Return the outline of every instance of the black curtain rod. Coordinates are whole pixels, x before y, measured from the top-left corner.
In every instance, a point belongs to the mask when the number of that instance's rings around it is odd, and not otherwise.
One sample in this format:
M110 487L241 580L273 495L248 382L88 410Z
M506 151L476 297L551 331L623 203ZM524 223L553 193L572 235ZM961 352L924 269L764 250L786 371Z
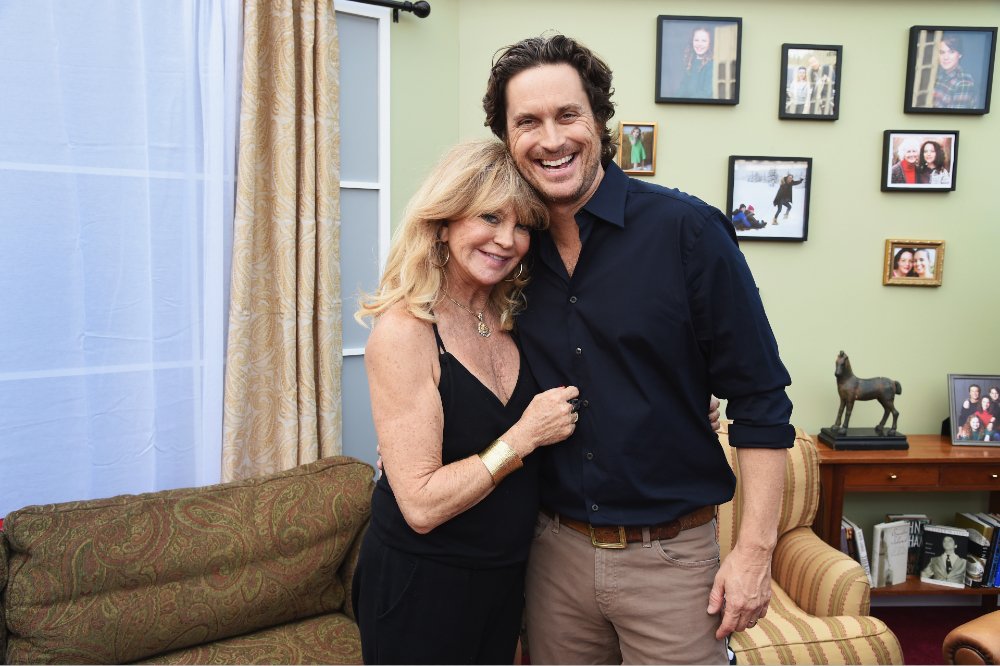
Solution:
M416 2L389 0L355 0L361 3L392 8L393 12L393 22L399 22L399 12L402 11L412 12L417 18L425 18L430 14L431 10L430 4L424 0L420 0Z

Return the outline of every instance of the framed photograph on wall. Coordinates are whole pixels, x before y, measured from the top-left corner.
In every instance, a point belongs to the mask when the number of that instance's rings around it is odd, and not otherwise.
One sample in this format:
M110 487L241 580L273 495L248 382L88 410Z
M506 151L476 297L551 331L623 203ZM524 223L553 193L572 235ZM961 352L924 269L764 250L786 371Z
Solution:
M989 112L996 49L997 27L955 27L922 25L911 27L910 33L906 85L904 100L904 113L964 114L981 115Z
M970 375L948 374L948 384L950 407L951 438L954 445L981 445L1000 446L1000 376L992 375Z
M779 90L779 119L835 120L839 117L841 78L842 46L832 45L782 44L781 79Z
M883 274L883 285L910 286L941 286L943 278L945 251L945 242L932 240L888 239L885 242Z
M657 122L628 122L622 121L619 128L619 147L617 163L625 173L632 175L654 175L656 163Z
M742 18L659 15L657 21L657 41L655 102L737 105L739 101L741 37Z
M935 130L884 130L881 191L936 192L947 192L956 190L959 131Z
M809 209L810 187L812 175L812 158L792 157L730 156L729 163L727 211L738 237L742 240L803 241L807 240Z

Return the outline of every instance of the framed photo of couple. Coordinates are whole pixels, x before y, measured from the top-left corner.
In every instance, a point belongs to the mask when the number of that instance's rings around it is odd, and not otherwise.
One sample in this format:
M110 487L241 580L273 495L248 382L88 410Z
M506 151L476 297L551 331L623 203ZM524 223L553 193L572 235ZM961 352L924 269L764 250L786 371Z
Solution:
M657 129L657 122L628 122L624 121L620 124L618 142L619 147L617 163L627 175L655 175L656 159Z
M740 58L742 19L737 17L715 17L659 15L657 21L657 41L655 102L737 105L739 101L740 79Z
M782 44L781 81L779 89L779 119L834 120L839 118L841 77L842 45Z
M996 49L997 27L957 27L917 25L910 29L907 75L904 102L904 113L921 113L983 115L989 112Z
M883 277L883 285L910 286L941 286L943 278L945 247L945 241L897 239L886 239L885 246Z
M951 428L950 436L953 445L1000 446L1000 376L992 375L970 375L948 374L948 388L950 404L949 412Z
M884 130L881 190L885 192L892 191L925 192L947 192L956 190L957 177L959 132L935 130Z

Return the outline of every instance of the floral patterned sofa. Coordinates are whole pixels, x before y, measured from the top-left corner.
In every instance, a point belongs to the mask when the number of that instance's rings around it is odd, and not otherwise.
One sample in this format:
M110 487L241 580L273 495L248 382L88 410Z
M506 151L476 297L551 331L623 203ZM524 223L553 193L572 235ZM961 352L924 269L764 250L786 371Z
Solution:
M818 454L813 439L797 428L796 439L788 454L778 540L772 564L772 600L767 614L755 627L732 635L730 643L739 664L903 664L903 655L898 639L882 621L869 615L870 586L861 566L847 555L827 545L811 529L820 497ZM738 484L735 500L722 506L719 511L720 551L723 557L729 553L738 533L740 489ZM727 424L723 424L720 437L735 473L740 474L737 462L738 450L728 446Z
M361 663L360 640L350 601L350 588L361 536L369 518L373 476L372 466L348 457L333 457L264 477L213 486L23 508L8 515L0 536L0 655L5 663L185 663L198 664Z

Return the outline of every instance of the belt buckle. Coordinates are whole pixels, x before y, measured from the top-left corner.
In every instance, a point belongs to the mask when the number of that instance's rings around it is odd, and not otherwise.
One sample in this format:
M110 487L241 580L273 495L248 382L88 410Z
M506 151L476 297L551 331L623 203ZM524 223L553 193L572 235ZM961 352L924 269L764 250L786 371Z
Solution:
M617 526L618 534L618 541L598 541L594 528L591 524L589 527L592 544L595 548L609 549L622 549L626 548L627 544L624 526ZM605 529L615 529L613 528L602 528Z

